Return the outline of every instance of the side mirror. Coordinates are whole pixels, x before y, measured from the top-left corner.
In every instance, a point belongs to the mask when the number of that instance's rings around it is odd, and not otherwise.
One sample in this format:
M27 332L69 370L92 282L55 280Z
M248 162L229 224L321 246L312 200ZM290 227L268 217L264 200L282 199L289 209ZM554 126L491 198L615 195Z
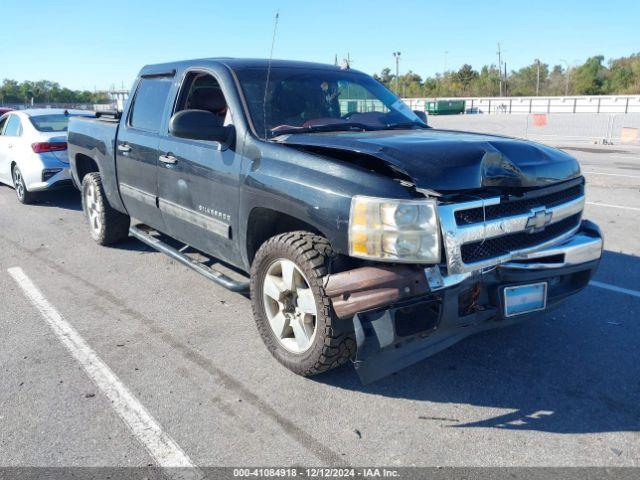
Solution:
M170 134L176 137L197 140L215 141L221 143L227 143L231 137L234 128L230 126L221 126L218 118L211 112L204 110L183 110L173 115L170 120L169 125Z
M426 124L428 124L427 116L425 112L420 110L413 110L413 113L420 118L420 120L424 122Z

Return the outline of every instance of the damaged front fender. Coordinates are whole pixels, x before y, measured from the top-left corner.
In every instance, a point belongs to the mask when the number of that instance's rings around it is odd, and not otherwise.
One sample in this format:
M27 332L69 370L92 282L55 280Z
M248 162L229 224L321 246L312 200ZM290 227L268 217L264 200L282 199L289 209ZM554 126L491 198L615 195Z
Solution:
M525 320L536 313L505 317L503 301L505 287L544 282L548 284L547 307L549 308L586 287L599 265L599 254L581 258L584 262L576 264L572 262L571 249L582 246L566 246L567 261L563 264L551 263L542 268L543 263L539 262L526 269L520 264L504 264L492 270L470 275L445 277L437 285L433 279L427 280L425 270L399 266L365 267L336 275L337 279L327 281L337 315L346 323L352 320L357 344L355 367L362 382L366 384L376 381L420 361L449 347L468 336L486 330L507 326ZM597 247L598 233L594 232L594 241Z
M423 269L406 266L369 266L329 275L325 282L325 294L330 297L336 316L341 319L352 317L356 313L392 304L402 299L424 295L429 292L429 286Z

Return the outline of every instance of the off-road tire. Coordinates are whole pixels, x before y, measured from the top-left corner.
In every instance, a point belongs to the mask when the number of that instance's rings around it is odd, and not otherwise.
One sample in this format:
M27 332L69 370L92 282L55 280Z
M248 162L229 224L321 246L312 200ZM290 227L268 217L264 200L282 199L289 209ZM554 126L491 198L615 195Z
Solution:
M303 231L294 231L274 236L260 247L253 261L251 271L251 297L253 313L257 328L267 348L278 361L294 373L304 376L311 376L338 367L356 356L356 343L353 328L345 328L337 324L340 320L335 316L329 299L325 293L323 281L329 270L334 254L330 244L324 237ZM316 324L317 328L313 343L309 349L302 353L293 353L283 347L271 328L265 311L263 299L263 281L270 264L279 259L287 259L292 261L302 270L313 292L317 308Z
M108 202L104 190L100 174L96 172L86 174L83 179L81 191L82 205L86 220L90 225L90 230L92 238L100 245L107 245L119 242L127 238L130 224L130 217L112 208ZM87 196L89 189L93 187L95 194L95 206L99 221L98 227L94 227L90 215L91 206Z
M14 165L11 171L12 179L17 199L23 204L33 204L36 200L36 193L28 191L25 183L24 182L24 178L21 173L21 171L17 165ZM20 181L20 185L16 184Z

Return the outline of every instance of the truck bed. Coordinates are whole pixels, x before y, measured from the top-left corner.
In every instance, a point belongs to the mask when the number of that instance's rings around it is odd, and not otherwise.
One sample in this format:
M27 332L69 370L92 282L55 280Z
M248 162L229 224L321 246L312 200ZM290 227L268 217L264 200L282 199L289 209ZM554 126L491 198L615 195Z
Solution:
M109 201L114 208L123 212L126 211L118 193L115 159L115 145L118 129L119 119L114 116L103 116L94 118L71 117L68 132L68 149L72 175L76 184L80 187L81 183L77 173L82 171L85 162L92 162L97 165L102 177L105 190Z

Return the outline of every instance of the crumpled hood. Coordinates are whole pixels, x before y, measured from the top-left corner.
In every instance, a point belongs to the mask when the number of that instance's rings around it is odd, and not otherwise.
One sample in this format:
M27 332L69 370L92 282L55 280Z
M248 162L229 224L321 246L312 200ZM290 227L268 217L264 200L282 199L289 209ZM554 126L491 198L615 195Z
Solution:
M424 130L392 130L368 132L336 132L284 135L276 139L279 143L299 147L310 147L316 152L330 156L332 151L351 152L379 158L392 168L410 177L417 187L441 191L451 191L492 187L539 187L575 178L580 175L579 164L573 157L559 150L525 140L489 135L432 129Z

